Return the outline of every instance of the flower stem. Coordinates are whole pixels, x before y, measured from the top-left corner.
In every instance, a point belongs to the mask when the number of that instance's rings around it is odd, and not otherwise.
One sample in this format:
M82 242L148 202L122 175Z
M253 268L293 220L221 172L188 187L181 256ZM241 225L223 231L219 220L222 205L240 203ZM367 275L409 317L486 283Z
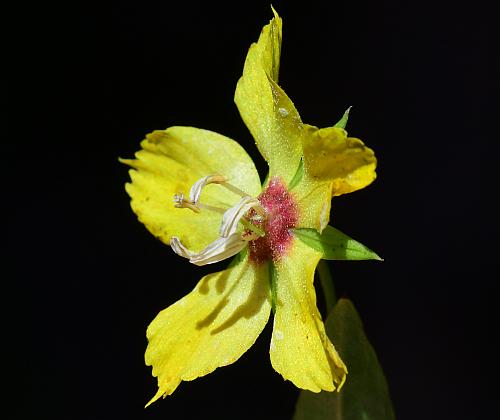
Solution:
M329 267L327 261L321 259L317 266L317 270L323 291L325 299L326 307L326 313L329 314L335 305L336 301L336 295L333 281Z

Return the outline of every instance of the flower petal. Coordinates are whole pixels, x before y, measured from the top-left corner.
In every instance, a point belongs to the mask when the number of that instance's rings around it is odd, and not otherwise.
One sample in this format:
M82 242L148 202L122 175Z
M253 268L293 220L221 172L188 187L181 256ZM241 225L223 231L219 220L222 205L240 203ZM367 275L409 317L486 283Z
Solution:
M242 261L224 271L205 276L191 293L158 314L148 328L147 335L149 343L145 356L146 364L153 366L153 375L157 377L159 389L148 405L160 398L171 394L183 380L188 381L207 374L219 367L228 365L236 361L255 341L267 322L271 308L267 265L257 268L250 265L245 256Z
M329 221L332 196L337 196L363 188L371 183L376 177L375 169L377 161L372 150L365 146L360 140L347 137L347 132L341 128L334 127L319 129L313 126L304 125L302 141L304 154L304 174L301 180L293 189L300 211L300 219L297 227L304 228L313 228L321 232L327 225Z
M327 335L319 312L316 306L316 297L313 284L315 268L322 254L298 240L295 240L289 254L276 267L277 272L276 291L276 308L270 352L272 365L284 378L293 382L297 387L315 392L323 390L331 391L342 386L346 376L347 370L345 366Z
M229 182L251 195L257 196L261 189L259 176L252 161L241 146L231 139L210 131L189 127L171 127L163 131L156 131L147 135L145 140L141 143L142 149L136 153L136 160L120 160L134 168L130 173L132 182L126 185L126 189L131 198L131 206L141 222L145 224L149 231L168 245L172 236L178 236L187 248L198 251L217 238L221 218L220 214L206 210L196 213L188 209L174 208L173 195L179 192L188 193L192 185L203 176L214 174L221 174L229 178ZM211 184L202 189L201 200L206 204L216 206L231 207L240 197L221 185Z
M306 173L296 187L292 190L298 204L300 210L297 228L313 228L320 232L328 225L330 215L332 191L333 185L332 181L320 181L312 178Z
M332 127L320 129L312 126L304 126L305 135L301 138L303 142L304 164L306 173L313 179L321 181L327 180L332 181L332 195L336 196L347 193L366 187L376 178L375 168L377 162L373 150L365 146L361 140L348 137L344 128Z
M292 102L278 85L278 79L282 32L282 24L281 19L273 9L275 17L263 29L257 43L252 44L247 55L242 76L238 82L234 99L242 118L252 134L261 153L269 165L270 176L280 176L288 183L292 178L299 164L302 153L301 139L302 123L299 115Z

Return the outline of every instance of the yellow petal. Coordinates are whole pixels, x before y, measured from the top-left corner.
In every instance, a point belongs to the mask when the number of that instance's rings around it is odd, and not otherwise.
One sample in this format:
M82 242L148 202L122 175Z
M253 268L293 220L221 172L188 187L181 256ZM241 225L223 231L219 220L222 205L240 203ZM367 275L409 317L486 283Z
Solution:
M320 232L328 225L330 215L332 191L333 184L332 181L322 181L311 178L308 174L304 174L303 178L299 183L292 191L297 201L300 210L299 215L299 220L297 224L297 228L313 228Z
M275 17L263 29L257 43L252 44L247 55L242 76L238 82L235 94L235 102L244 121L254 138L259 150L269 165L270 176L282 176L287 183L292 179L299 164L302 152L301 142L300 138L302 129L300 117L292 102L278 85L278 76L281 47L282 29L281 19L273 9Z
M336 196L354 191L366 187L376 178L375 167L377 162L373 151L364 145L360 139L347 137L347 133L343 128L332 127L320 129L312 126L308 126L303 128L306 133L303 137L304 167L306 172L312 179L320 181L332 180L332 195Z
M221 272L205 276L191 293L158 314L148 328L147 335L149 343L145 356L146 364L153 366L153 375L158 377L158 391L148 405L160 398L171 394L183 380L187 381L206 375L219 367L228 365L236 361L255 341L267 322L271 309L268 273L266 264L257 269L249 264L248 260L245 256L240 263Z
M313 284L315 268L322 255L298 240L295 240L289 254L276 267L278 277L276 283L276 310L270 352L272 365L285 379L293 382L297 387L315 392L323 390L331 391L342 386L346 376L347 370L330 340L326 334L320 314L316 306L316 297Z
M181 191L188 196L191 187L197 180L206 175L217 174L228 176L230 183L254 196L258 195L261 189L259 176L252 161L241 146L231 139L210 131L189 127L171 127L163 131L156 131L148 135L141 145L143 149L136 153L136 160L120 160L134 168L130 173L132 182L126 185L126 189L131 198L131 206L141 222L145 224L149 231L168 245L172 236L177 236L187 248L198 251L217 238L221 218L220 214L205 210L195 213L188 209L174 208L173 195ZM200 198L203 203L227 208L238 202L238 196L219 185L211 184L204 188Z

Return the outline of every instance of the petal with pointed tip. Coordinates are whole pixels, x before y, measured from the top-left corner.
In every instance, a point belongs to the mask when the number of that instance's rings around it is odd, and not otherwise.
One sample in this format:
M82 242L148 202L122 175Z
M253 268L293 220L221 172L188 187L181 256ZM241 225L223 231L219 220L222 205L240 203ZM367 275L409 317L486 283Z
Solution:
M271 307L267 266L255 267L249 264L246 255L240 262L224 271L204 276L193 291L183 298L158 314L148 327L147 336L149 343L145 356L146 364L153 366L153 375L158 377L158 391L148 405L160 398L171 394L182 381L189 381L208 374L217 368L233 363L254 343L268 321Z
M297 387L315 392L323 390L331 391L342 386L347 373L346 367L326 334L322 319L316 305L316 297L313 284L315 267L323 254L294 239L293 245L287 256L276 265L277 278L276 285L276 308L270 353L272 365L284 378L293 382Z
M238 82L234 99L242 118L253 136L259 150L269 165L270 177L280 176L288 183L296 172L302 154L302 150L300 138L302 129L302 125L300 117L292 102L285 93L278 85L278 77L281 47L282 29L281 19L273 9L275 17L263 28L257 43L252 44L247 55L242 76Z

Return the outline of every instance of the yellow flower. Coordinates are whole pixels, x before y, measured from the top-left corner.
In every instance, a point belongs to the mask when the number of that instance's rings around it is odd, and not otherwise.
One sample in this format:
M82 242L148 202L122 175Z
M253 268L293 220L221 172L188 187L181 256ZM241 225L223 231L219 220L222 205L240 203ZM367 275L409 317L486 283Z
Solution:
M322 129L304 124L290 99L277 84L282 34L281 19L273 9L274 17L263 29L257 43L251 44L235 94L235 101L242 118L254 137L259 150L269 165L269 176L262 187L252 160L235 141L216 133L191 127L173 127L148 134L134 160L121 160L133 168L130 172L131 182L126 185L133 210L153 235L172 247L176 253L198 265L213 263L238 254L226 270L203 277L191 293L158 314L147 330L148 346L145 356L146 364L153 366L153 375L158 377L158 391L148 404L173 392L182 381L189 381L236 361L255 341L267 322L274 307L274 321L270 355L273 368L298 387L315 392L339 389L345 380L347 369L327 336L317 307L313 282L315 269L323 254L294 237L293 229L311 228L321 232L328 224L332 197L363 188L375 179L376 160L372 151L359 140L348 137L344 128L332 127Z

